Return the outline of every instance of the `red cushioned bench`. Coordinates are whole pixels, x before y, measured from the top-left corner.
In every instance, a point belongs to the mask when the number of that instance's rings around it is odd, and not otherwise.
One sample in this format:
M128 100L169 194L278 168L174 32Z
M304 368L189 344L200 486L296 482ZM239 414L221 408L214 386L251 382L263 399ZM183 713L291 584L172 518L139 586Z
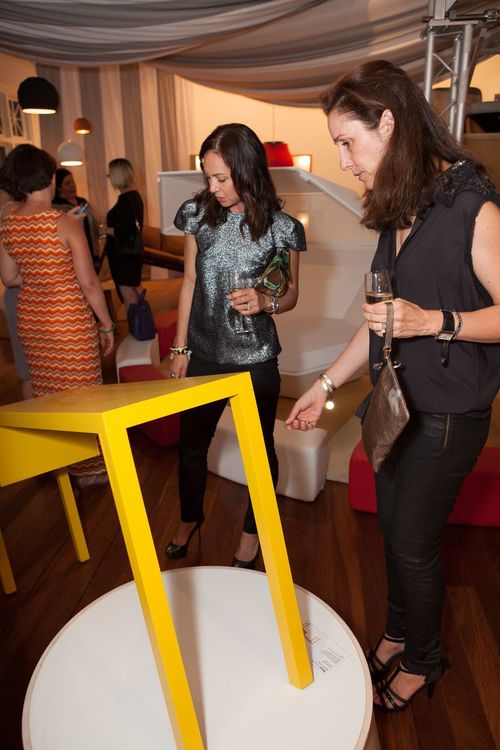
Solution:
M472 473L465 479L455 506L449 518L447 523L481 526L500 526L500 447L485 447L480 455ZM376 512L375 481L373 472L363 447L362 440L356 446L350 458L348 493L350 505L353 509L372 513Z
M173 414L139 425L140 429L153 441L162 447L167 447L177 444L179 440L180 414ZM177 310L155 315L155 325L157 330L159 345L160 359L166 358L176 336ZM165 378L165 372L157 366L150 364L140 364L121 367L119 373L121 383L157 380Z

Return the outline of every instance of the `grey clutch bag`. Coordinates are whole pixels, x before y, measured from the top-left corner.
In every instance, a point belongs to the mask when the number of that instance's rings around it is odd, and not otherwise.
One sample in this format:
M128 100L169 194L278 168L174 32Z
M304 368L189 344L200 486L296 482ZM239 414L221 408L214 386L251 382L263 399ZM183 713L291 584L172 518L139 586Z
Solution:
M379 470L410 418L409 412L392 362L391 355L394 315L393 305L392 301L387 303L387 325L383 348L384 360L380 374L372 393L368 408L362 426L362 437L365 450L375 473Z

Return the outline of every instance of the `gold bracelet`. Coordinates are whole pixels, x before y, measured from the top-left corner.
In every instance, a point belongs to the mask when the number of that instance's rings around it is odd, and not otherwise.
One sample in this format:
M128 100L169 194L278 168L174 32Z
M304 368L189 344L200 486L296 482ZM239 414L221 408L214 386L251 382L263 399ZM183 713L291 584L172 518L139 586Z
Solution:
M328 410L332 410L335 405L333 400L333 396L334 392L337 388L331 379L324 373L319 376L319 381L322 387L327 395L327 399L325 403L325 408Z
M452 313L454 318L455 324L455 330L453 336L453 341L457 338L461 331L463 324L463 319L461 313L457 311L453 310Z
M171 348L170 346L170 351L174 354L182 355L184 354L188 354L189 350L188 346L178 347L172 346Z

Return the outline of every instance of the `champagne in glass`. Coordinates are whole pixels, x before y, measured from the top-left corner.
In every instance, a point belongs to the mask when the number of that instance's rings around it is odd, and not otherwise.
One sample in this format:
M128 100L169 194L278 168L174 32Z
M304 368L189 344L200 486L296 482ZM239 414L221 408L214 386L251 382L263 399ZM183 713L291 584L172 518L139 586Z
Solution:
M365 292L366 302L369 304L375 304L379 302L387 302L393 299L393 295L389 273L386 269L379 271L365 273Z
M236 269L230 269L227 273L227 278L229 290L231 293L238 289L242 289L248 286L248 283L244 272ZM251 330L248 320L245 316L231 308L231 311L235 313L234 324L234 332L240 334L245 333L249 333Z

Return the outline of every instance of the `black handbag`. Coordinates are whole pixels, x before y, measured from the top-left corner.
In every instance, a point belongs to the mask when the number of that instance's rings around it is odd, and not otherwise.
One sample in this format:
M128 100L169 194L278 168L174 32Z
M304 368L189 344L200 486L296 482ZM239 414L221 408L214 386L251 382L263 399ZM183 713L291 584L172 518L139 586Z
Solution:
M141 293L136 291L137 297L137 302L129 304L127 313L129 332L133 337L140 341L150 340L155 338L156 332L152 310L149 304L145 299L146 290L144 288Z
M376 384L373 390L365 417L362 426L362 437L365 450L374 472L378 472L387 456L409 420L410 415L395 371L391 356L394 315L393 301L387 303L387 322L383 349L384 361Z
M125 194L126 199L130 206L134 215L135 232L127 239L117 242L117 256L140 256L144 251L144 245L142 235L142 230L133 205L133 204Z

